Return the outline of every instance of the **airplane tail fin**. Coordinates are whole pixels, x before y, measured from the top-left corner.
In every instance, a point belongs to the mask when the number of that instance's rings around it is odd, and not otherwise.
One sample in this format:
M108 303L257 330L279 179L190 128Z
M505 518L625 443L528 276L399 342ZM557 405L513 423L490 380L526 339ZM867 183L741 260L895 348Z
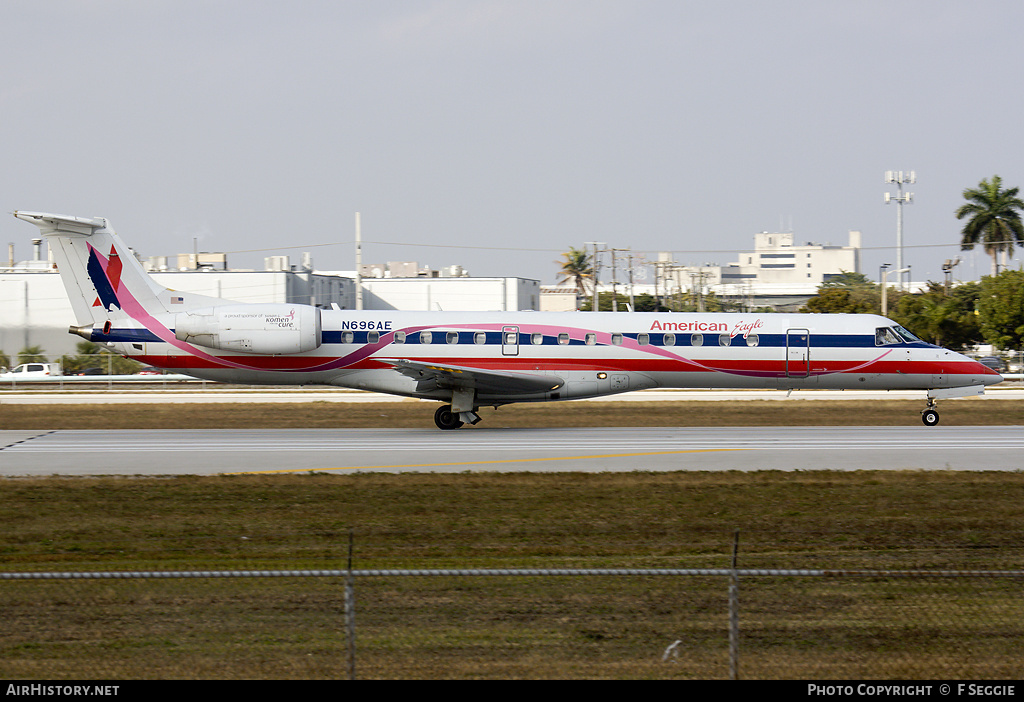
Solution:
M140 314L151 315L167 311L173 293L160 286L149 276L133 253L123 242L105 218L86 218L31 212L16 211L15 216L36 226L47 240L79 325L102 328L107 322L114 323L130 317L138 319Z

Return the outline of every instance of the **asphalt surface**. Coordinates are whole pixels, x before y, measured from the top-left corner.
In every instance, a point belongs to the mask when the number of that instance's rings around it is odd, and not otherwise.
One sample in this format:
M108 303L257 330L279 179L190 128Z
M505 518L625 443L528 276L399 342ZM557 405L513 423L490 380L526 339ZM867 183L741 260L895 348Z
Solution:
M0 431L0 476L168 475L241 473L364 472L562 471L893 470L987 470L1016 471L1024 468L1024 428L1020 427L819 427L542 429L468 428L448 432L432 429L114 430Z

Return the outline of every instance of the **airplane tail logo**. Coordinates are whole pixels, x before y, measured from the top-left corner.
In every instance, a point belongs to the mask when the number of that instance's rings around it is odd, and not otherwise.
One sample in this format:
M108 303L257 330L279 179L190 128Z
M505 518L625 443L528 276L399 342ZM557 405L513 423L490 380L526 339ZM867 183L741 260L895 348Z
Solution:
M114 246L111 246L109 256L104 260L93 246L89 245L89 257L87 269L91 281L97 292L97 296L91 307L102 307L106 310L121 309L117 296L123 264Z

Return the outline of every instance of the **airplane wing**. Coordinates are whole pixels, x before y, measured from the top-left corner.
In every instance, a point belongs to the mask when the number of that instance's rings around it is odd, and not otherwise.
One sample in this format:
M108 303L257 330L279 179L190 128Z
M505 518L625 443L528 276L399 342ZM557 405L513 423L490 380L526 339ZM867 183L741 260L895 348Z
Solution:
M471 388L491 394L515 394L552 391L564 385L564 381L556 377L515 372L490 370L454 365L420 362L402 359L379 358L375 360L392 366L396 371L419 382L419 389L424 392L436 388L467 389Z

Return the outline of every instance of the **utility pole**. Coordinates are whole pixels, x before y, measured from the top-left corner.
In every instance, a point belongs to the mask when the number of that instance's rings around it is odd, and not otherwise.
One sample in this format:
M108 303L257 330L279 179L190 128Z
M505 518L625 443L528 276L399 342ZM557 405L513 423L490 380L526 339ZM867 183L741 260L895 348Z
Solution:
M362 261L361 238L361 231L360 212L355 212L355 255L356 273L355 284L356 288L355 293L355 298L356 310L363 310L363 304L362 282L361 269Z
M631 249L628 249L629 252L628 257L629 290L629 307L630 311L635 311L634 289L633 270L633 259Z
M703 293L704 281L706 274L701 268L697 273L690 273L691 283L691 293L694 297L697 308L697 312L704 313L704 302Z
M613 295L612 300L612 312L618 312L617 299L617 279L616 256L616 248L611 248L612 262L612 291Z
M593 246L594 253L593 256L593 267L594 271L593 282L593 292L592 311L595 312L599 311L599 298L598 293L599 271L600 266L599 257L599 251L598 246L605 246L605 242L584 242Z
M660 258L655 264L655 291L656 307L662 307L662 294L663 284L661 280L664 275L664 263Z
M957 255L956 259L951 260L947 258L942 267L944 274L944 295L948 296L952 281L953 268L961 262L961 257Z
M682 274L683 270L683 266L674 265L673 270L675 274L675 290L677 291L676 296L676 311L682 310L683 302L683 290L684 290Z
M618 311L617 294L617 263L616 252L628 252L627 260L628 262L629 289L630 307L632 309L634 301L633 296L632 259L631 249L621 249L611 248L612 258L612 274L613 278L612 283L613 296L612 307L612 311Z

